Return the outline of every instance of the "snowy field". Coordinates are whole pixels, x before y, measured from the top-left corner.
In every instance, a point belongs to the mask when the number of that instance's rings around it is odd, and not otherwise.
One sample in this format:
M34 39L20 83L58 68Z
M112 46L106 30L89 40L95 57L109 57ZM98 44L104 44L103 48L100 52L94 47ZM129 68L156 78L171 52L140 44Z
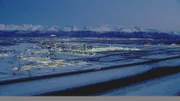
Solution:
M0 55L0 83L9 80L15 80L19 79L37 77L41 76L67 73L71 73L78 72L75 74L64 76L59 76L51 78L47 78L35 80L24 82L15 83L4 85L0 85L0 95L8 95L12 96L17 95L37 95L48 92L61 91L72 88L75 88L113 80L119 79L144 73L154 68L173 67L171 68L180 66L180 45L168 45L160 44L156 45L132 44L122 44L98 43L74 42L62 42L60 41L52 42L52 40L39 40L39 43L30 43L26 42L8 46L4 45L0 46L1 50ZM180 81L179 78L179 74L173 74L162 77L121 88L117 88L100 94L101 95L111 95L115 96L124 95L122 96L130 95L134 96L143 95L174 95L180 91L180 89L176 89ZM172 89L168 89L169 86Z
M128 86L123 88L117 89L101 94L101 96L118 96L116 95L121 96L173 96L177 94L180 90L179 86L178 88L180 81L180 73L179 73L177 74L176 74L160 78L156 79L141 83L134 85Z

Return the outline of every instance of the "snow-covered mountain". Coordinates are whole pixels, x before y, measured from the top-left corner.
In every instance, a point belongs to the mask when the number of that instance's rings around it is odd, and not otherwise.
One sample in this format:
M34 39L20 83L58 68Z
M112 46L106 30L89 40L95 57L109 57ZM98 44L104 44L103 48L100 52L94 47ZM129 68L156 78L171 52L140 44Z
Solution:
M180 32L169 32L169 34L173 35L177 35L180 36Z
M64 26L66 27L61 28L58 26L49 26L35 25L27 24L19 25L9 24L11 25L0 24L0 31L11 31L28 32L33 32L37 31L42 32L54 32L63 31L67 32L76 31L87 31L102 32L100 33L107 32L123 32L127 33L140 32L151 32L152 30L140 28L138 27L114 27L107 25L96 27L95 28L91 27L78 28L78 27L70 25Z
M145 29L138 27L126 27L122 26L118 27L108 26L110 25L106 25L104 26L97 27L95 28L85 27L81 30L89 31L93 31L102 33L105 32L122 32L127 33L142 32L151 32L156 31L154 30L149 29ZM158 33L159 31L156 30Z
M140 37L144 38L145 37L150 38L154 37L163 38L167 38L171 36L176 38L176 36L180 37L180 32L163 32L153 29L146 29L138 27L134 27L118 26L105 25L97 27L87 27L79 28L75 26L70 25L64 26L66 27L52 26L33 25L29 24L18 25L10 24L11 25L0 24L0 36L12 36L10 35L18 36L13 34L29 34L26 36L34 36L34 35L38 36L53 34L57 34L60 36L80 37L119 37ZM140 33L141 34L136 34L136 33ZM97 34L100 33L102 34Z
M22 33L35 32L37 31L42 32L57 32L61 30L60 27L56 26L48 27L49 26L35 25L28 24L18 25L13 25L15 24L8 25L0 24L0 31L18 31L18 33Z
M63 31L67 32L76 31L80 31L78 30L80 29L75 26L70 25L66 25L63 30Z

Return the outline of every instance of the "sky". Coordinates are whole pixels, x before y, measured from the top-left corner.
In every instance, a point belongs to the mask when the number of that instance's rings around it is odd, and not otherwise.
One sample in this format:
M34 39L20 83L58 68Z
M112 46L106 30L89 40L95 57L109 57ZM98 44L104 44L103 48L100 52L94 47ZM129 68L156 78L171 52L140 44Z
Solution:
M156 29L164 31L180 31L180 0L0 0L0 24L15 24L19 25L24 24L43 25L48 26L60 26L60 27L68 25L74 25L78 27L92 27L104 25L121 26L137 27L148 28Z

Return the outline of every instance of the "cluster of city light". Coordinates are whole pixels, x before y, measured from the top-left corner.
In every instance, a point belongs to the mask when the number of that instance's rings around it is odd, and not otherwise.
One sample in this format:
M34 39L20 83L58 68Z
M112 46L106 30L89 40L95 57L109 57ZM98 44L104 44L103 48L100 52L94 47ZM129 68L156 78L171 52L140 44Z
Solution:
M9 54L0 53L0 57L7 57L8 55Z
M122 50L129 51L137 51L141 49L136 48L132 48L124 47L126 48L122 47L101 47L97 48L93 48L86 51L95 52L109 51L118 51Z

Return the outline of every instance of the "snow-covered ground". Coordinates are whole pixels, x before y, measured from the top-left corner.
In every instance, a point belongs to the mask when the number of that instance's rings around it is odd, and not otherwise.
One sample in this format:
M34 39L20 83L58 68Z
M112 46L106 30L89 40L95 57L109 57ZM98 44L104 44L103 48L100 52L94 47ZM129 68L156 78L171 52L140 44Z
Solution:
M53 47L52 49L44 48L37 44L24 43L20 43L9 47L3 46L1 48L2 51L10 50L14 50L13 52L3 53L0 54L0 81L16 79L30 77L46 75L60 73L65 73L78 71L91 70L97 70L92 72L77 74L46 79L37 80L25 82L3 85L0 86L0 95L33 95L59 90L63 90L97 83L121 78L139 74L139 73L143 73L153 68L162 68L168 66L180 66L179 58L172 59L175 57L180 56L180 46L176 45L149 45L149 46L129 44L128 45L122 44L104 44L98 43L94 44L80 43L72 43L68 42L63 44L57 44L67 48L66 52L62 51L61 47ZM113 91L104 93L104 95L168 95L172 95L180 89L175 89L175 87L171 90L166 90L166 92L158 91L153 90L161 86L159 90L167 89L168 85L172 86L178 84L180 80L178 79L179 73L174 75L165 77L158 79L152 80L141 84L135 85L130 86ZM110 68L138 63L150 61L160 59L165 59L168 58L173 58L157 62L127 66L121 68L109 69L100 71L105 68ZM91 46L91 48L83 50L82 45ZM93 55L85 54L81 55L81 52L93 52ZM55 53L51 52L55 50ZM155 93L149 93L153 91ZM71 51L74 49L75 51Z
M73 75L58 77L46 79L31 81L18 83L5 85L0 86L0 95L4 95L4 96L8 95L15 96L20 96L37 95L42 93L62 90L83 86L91 84L95 84L95 83L107 81L111 80L118 79L129 76L134 75L136 75L147 71L151 69L156 66L156 67L160 67L157 65L140 65L136 66L132 66L124 68L120 68L107 70L102 70L104 71L99 70L95 72L85 73L80 74L76 75ZM140 85L136 87L136 84L134 90L131 86L123 89L124 90L131 92L131 87L133 92L140 90L137 88L143 87L144 90L148 92L144 93L140 93L139 95L141 94L148 95L154 94L155 95L165 95L163 94L170 95L175 94L180 89L174 89L173 87L172 91L167 88L170 86L174 87L172 86L179 84L179 74L171 77L171 76L167 78L161 79L155 79L155 82L154 79L152 84L148 83L147 85L143 83ZM112 93L108 92L107 94L104 95L124 95L115 91L110 92ZM155 89L157 89L158 86L161 86L161 91L158 90L157 93L149 93L151 92L155 92ZM166 60L165 62L160 62L163 64L159 66L161 66L165 65ZM150 89L152 85L156 87L156 88ZM168 82L170 82L170 85L168 86L169 83L165 83L169 80L172 80ZM163 89L164 86L167 90L165 91L163 91L164 87ZM173 66L175 66L180 65L177 63L178 64ZM147 88L149 90L146 90L146 86ZM160 83L161 83L161 85L157 84ZM121 92L122 92L121 88L120 91ZM164 92L166 93L161 93Z
M46 75L50 73L59 73L76 71L83 70L92 69L99 68L97 69L103 68L120 65L133 64L131 63L143 62L148 61L154 59L158 59L172 57L180 55L175 52L179 52L179 47L170 46L166 46L166 47L163 45L158 47L153 45L151 46L145 47L142 45L136 45L138 46L130 45L126 45L120 44L112 45L111 47L120 47L120 49L123 49L122 47L124 47L124 49L139 49L140 50L119 50L119 51L104 53L106 54L98 53L94 56L81 56L73 54L57 53L55 58L59 59L57 60L53 60L49 57L47 58L40 54L30 55L29 57L29 51L23 51L29 49L33 50L32 46L33 47L35 47L40 48L35 44L23 43L14 46L6 47L5 46L3 50L14 50L17 52L21 52L19 53L11 53L7 54L10 56L4 56L2 60L1 58L0 64L1 66L0 79L4 79L15 78L32 76L41 75ZM172 64L176 65L179 63L177 58L176 60L171 60L166 62L160 63L152 64L152 66L159 66L163 65L164 66ZM163 52L162 54L158 53L163 51L157 51L158 50L168 51L167 50L172 47L175 53L174 54L170 54L167 52ZM13 56L19 54L21 54L19 55L24 57L18 61L18 59ZM98 60L94 61L87 61L89 57L90 58L97 58L100 57ZM109 44L104 44L101 46L106 47L110 46L111 45ZM21 70L17 71L18 67L18 65L21 65ZM147 53L142 53L137 51L147 51ZM102 45L100 44L99 44L95 47L99 47ZM110 47L106 50L112 49ZM41 51L41 48L37 50ZM107 48L100 48L102 49L106 49ZM13 74L16 73L16 75ZM129 47L131 48L126 48ZM128 55L123 55L126 54ZM19 64L17 63L20 62Z
M179 84L180 82L180 73L178 73L173 75L172 75L156 79L141 83L140 83L133 85L118 89L107 92L103 94L100 95L103 96L173 96L177 94L180 90Z
M11 84L0 86L0 95L4 95L4 96L8 95L12 96L17 95L24 95L22 96L29 95L33 95L40 94L45 92L49 92L59 90L63 90L86 85L90 84L94 84L100 82L116 79L132 75L135 75L149 70L152 67L147 66L143 65L145 66L137 66L133 67L116 69L103 71L99 71L87 73L75 75L66 76L40 80L26 82Z

